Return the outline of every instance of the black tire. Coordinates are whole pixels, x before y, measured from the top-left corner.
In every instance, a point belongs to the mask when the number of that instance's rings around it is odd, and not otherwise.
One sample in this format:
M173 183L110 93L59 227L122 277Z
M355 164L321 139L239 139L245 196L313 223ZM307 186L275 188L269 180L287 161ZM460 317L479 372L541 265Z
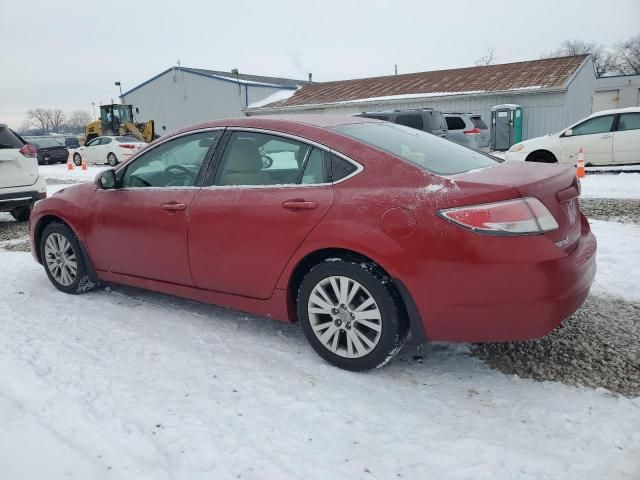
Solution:
M110 166L115 167L119 163L117 158L115 154L111 153L109 153L107 157L107 162Z
M543 151L535 151L529 155L526 159L527 162L542 163L558 163L555 156L549 152Z
M32 208L32 204L31 206L16 208L14 209L10 212L14 219L19 222L24 222L29 220Z
M311 268L301 283L297 295L297 313L302 329L307 340L317 353L330 364L346 370L361 372L370 370L384 366L400 351L406 340L408 330L406 320L403 316L399 298L390 285L390 279L382 270L373 263L341 258L331 258ZM314 331L310 320L308 304L313 291L320 282L333 276L345 277L360 284L374 300L380 312L380 336L377 344L364 355L356 358L348 358L335 353L323 344ZM326 319L336 325L336 321L327 315ZM345 333L338 339L346 342ZM356 329L355 319L352 329Z
M81 166L82 162L82 159L80 154L79 153L75 153L73 156L73 163L77 166Z
M52 284L59 290L65 293L72 294L76 294L83 293L92 289L96 286L91 280L88 271L84 256L81 247L77 238L73 231L67 226L61 223L54 222L49 224L44 230L40 239L40 253L43 266L48 277ZM52 273L47 260L46 243L48 238L54 234L59 234L68 242L76 262L77 270L72 283L66 285L60 282Z

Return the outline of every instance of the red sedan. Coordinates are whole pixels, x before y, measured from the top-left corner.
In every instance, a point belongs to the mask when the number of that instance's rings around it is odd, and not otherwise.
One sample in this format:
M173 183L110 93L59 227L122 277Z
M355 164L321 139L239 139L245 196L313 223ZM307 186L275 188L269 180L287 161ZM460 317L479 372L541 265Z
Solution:
M299 321L311 346L330 363L357 372L382 366L396 354L407 339L473 342L520 340L545 335L583 304L595 276L596 241L578 205L579 185L571 168L552 165L504 162L423 132L398 125L356 117L300 115L222 120L195 125L158 139L127 162L99 174L94 183L69 187L36 204L31 216L30 233L33 254L57 289L67 293L82 293L105 281L150 289L290 322Z

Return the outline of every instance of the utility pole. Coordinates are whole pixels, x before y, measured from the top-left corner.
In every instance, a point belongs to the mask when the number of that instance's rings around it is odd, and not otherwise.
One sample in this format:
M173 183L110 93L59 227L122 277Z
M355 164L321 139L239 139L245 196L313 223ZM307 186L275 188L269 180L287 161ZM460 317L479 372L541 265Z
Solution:
M93 115L94 119L96 118L95 103L96 102L91 102L93 110Z
M121 83L120 81L116 81L115 84L115 86L119 87L120 95L120 100L121 104L123 103L122 92Z
M398 65L396 64L394 65L395 69L395 75L398 75Z

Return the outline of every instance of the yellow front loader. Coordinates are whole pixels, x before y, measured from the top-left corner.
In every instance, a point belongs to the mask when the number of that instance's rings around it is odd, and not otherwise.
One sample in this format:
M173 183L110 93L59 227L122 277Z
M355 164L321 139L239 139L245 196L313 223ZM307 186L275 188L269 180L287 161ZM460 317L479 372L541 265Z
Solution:
M135 123L133 115L133 106L120 104L100 105L100 119L90 123L85 128L85 144L98 136L107 135L132 135L141 141L149 143L156 138L153 119L143 123Z

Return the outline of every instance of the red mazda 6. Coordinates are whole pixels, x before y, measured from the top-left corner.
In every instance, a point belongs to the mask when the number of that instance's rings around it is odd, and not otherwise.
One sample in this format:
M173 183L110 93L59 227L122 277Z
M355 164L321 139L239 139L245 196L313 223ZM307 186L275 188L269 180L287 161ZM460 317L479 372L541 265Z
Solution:
M29 225L33 253L55 287L66 293L82 293L105 281L150 289L290 322L299 321L310 344L326 361L346 369L360 371L382 366L398 352L406 339L473 342L520 340L545 335L583 304L594 278L596 241L578 205L579 186L572 169L553 165L504 162L423 132L394 124L355 117L305 115L233 119L198 124L158 139L126 163L98 174L95 183L69 187L36 204Z

